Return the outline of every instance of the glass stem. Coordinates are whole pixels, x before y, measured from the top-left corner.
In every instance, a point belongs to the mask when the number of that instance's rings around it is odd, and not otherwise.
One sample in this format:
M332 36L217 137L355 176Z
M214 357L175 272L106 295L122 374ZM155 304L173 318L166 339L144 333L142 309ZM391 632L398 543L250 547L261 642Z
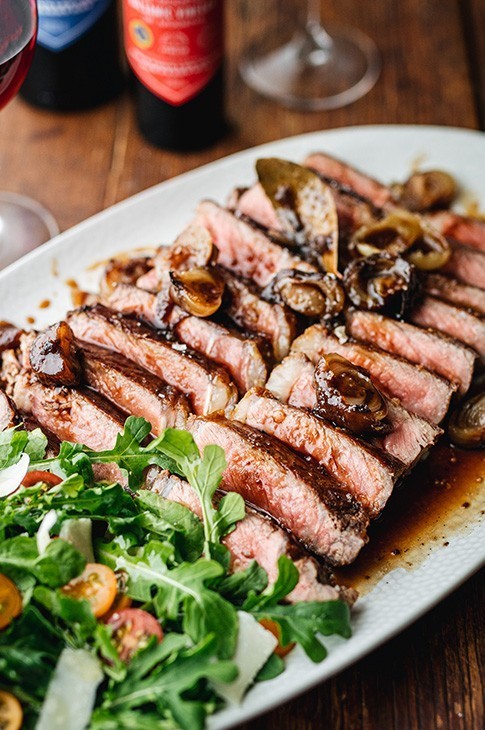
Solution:
M322 66L328 62L332 50L333 42L331 37L326 31L321 22L321 5L320 0L307 0L307 8L305 26L305 41L302 54L307 65L315 67Z

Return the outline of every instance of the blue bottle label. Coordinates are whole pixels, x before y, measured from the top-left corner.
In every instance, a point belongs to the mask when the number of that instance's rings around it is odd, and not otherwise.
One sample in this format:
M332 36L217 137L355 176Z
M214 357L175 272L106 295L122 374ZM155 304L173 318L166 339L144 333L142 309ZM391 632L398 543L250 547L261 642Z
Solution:
M39 24L37 42L46 49L56 52L63 50L72 44L90 29L107 8L112 0L38 0Z

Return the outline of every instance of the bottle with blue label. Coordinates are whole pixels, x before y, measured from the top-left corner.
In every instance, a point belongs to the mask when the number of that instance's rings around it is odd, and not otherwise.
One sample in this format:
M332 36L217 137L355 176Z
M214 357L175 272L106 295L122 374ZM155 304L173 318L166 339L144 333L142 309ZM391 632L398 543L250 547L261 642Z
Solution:
M33 61L20 94L29 102L37 106L67 111L85 109L105 103L120 93L124 81L120 55L116 0L38 0L39 24L37 43Z

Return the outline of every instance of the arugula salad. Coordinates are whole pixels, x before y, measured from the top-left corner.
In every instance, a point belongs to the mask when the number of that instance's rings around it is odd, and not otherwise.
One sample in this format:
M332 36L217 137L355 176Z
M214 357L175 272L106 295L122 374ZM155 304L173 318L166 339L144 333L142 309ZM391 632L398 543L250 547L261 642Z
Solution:
M284 655L297 643L317 663L327 656L320 635L350 636L349 609L342 601L284 603L298 581L298 570L286 556L279 557L277 582L269 586L266 572L254 561L246 570L230 573L230 553L221 541L246 514L243 499L233 492L213 502L226 463L222 448L208 445L201 455L189 432L171 429L150 441L150 423L130 416L112 451L95 452L79 444L63 442L56 457L46 458L47 439L39 429L29 432L18 427L0 432L0 727L12 730L22 727L43 730L148 730L203 729L207 717L229 702L239 702L250 684L275 677L284 670ZM155 466L186 479L200 499L202 521L190 509L143 487L146 468ZM95 474L99 464L115 464L123 478L118 482L96 481Z

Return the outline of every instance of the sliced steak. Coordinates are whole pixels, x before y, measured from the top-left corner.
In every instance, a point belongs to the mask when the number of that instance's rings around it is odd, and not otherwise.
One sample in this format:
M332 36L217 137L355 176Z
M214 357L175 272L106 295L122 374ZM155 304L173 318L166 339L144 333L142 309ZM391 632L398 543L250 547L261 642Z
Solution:
M296 332L296 319L294 314L285 306L268 302L262 299L255 287L226 271L222 271L226 284L226 290L229 295L225 311L232 320L239 326L248 331L261 335L270 342L275 359L279 361L288 354L291 344Z
M225 370L183 344L170 341L141 322L113 311L101 305L75 310L68 315L68 321L77 339L109 349L125 356L169 384L187 394L196 413L205 414L220 410L230 410L236 401L238 391Z
M278 439L304 456L309 456L323 467L355 496L367 510L371 516L376 516L383 508L392 491L396 479L404 469L404 465L388 458L383 452L366 444L348 432L304 410L278 401L269 391L262 389L253 389L240 401L233 412L232 417Z
M469 285L485 289L485 252L477 250L464 246L455 244L457 245L452 245L452 249L450 258L440 271L450 275Z
M237 201L237 210L246 215L267 228L277 230L281 229L281 225L275 210L270 200L265 193L263 188L260 183L256 183L255 185L243 192Z
M424 455L435 442L441 433L441 429L416 415L411 413L401 406L396 399L387 399L388 417L391 427L391 432L382 437L372 439L372 444L382 449L390 456L403 463L408 470ZM303 353L296 352L290 354L281 364L274 369L267 383L266 388L282 401L301 408L313 409L316 404L316 392L314 382L314 366Z
M235 330L231 330L210 320L189 315L179 307L174 307L166 319L177 339L201 354L226 368L241 392L245 392L253 386L263 385L267 376L267 369L265 361L256 341L244 336ZM128 314L134 314L156 327L160 325L157 295L134 286L118 285L104 301L107 305L116 310Z
M476 315L466 309L458 307L434 297L428 295L412 312L410 318L413 323L419 326L438 330L472 347L478 354L483 362L485 358L485 321L480 315Z
M17 412L14 404L7 394L0 388L0 432L15 425L17 421Z
M459 306L471 309L481 314L485 314L485 290L462 283L450 277L437 273L429 273L424 280L424 288L427 293Z
M372 312L356 311L349 311L347 317L347 327L350 334L360 341L375 345L385 351L402 357L411 362L434 371L448 380L458 384L461 393L466 392L470 385L476 357L473 351L456 341L439 333L420 328L411 324L397 321ZM440 384L440 393L444 391L444 386ZM412 382L407 379L406 383Z
M436 228L444 235L465 245L485 252L485 221L460 215L453 211L445 210L427 214L427 218L432 224Z
M106 400L93 391L77 388L51 388L43 385L27 372L23 371L18 377L14 386L13 398L19 410L34 417L42 427L49 429L58 439L81 443L95 450L103 450L113 448L117 435L123 431L125 416Z
M211 201L203 201L198 207L194 224L203 226L209 231L219 251L218 263L224 267L243 277L251 279L258 285L262 287L266 286L277 273L284 269L298 269L308 271L315 271L313 267L286 249L271 241L259 230L251 225L246 221L237 217L233 213Z
M350 165L323 152L319 152L307 156L303 164L312 169L324 177L334 179L342 185L349 188L354 191L359 195L371 201L374 206L383 207L388 203L393 203L392 195L389 188L365 173L363 173Z
M313 325L293 342L292 351L305 353L314 364L326 353L334 352L348 359L355 365L367 370L376 384L390 396L397 398L406 409L436 424L440 423L446 414L456 386L438 375L378 348L369 346L352 340L340 341L336 336L331 334L321 325Z
M165 385L156 377L120 355L92 345L78 341L85 382L124 411L133 415L145 418L152 426L152 432L158 436L166 427L184 428L189 414L189 404L186 396L178 391L173 386Z
M357 596L354 591L336 586L334 578L329 570L320 564L313 558L305 554L299 546L291 540L290 536L270 519L247 506L245 518L237 523L236 528L222 540L231 553L231 572L244 571L254 559L266 571L270 585L274 584L278 575L277 561L282 554L293 560L300 574L300 580L287 599L291 602L306 601L318 601L342 599L352 604ZM167 498L185 506L202 518L202 511L197 495L188 483L166 471L154 470L147 477L147 487Z
M218 444L224 449L228 465L224 473L221 488L226 491L237 491L248 502L271 516L312 552L326 558L334 565L351 563L365 543L368 519L360 505L347 491L340 489L324 474L275 439L236 421L230 421L220 416L213 416L209 418L196 418L188 425L200 450L209 444Z

